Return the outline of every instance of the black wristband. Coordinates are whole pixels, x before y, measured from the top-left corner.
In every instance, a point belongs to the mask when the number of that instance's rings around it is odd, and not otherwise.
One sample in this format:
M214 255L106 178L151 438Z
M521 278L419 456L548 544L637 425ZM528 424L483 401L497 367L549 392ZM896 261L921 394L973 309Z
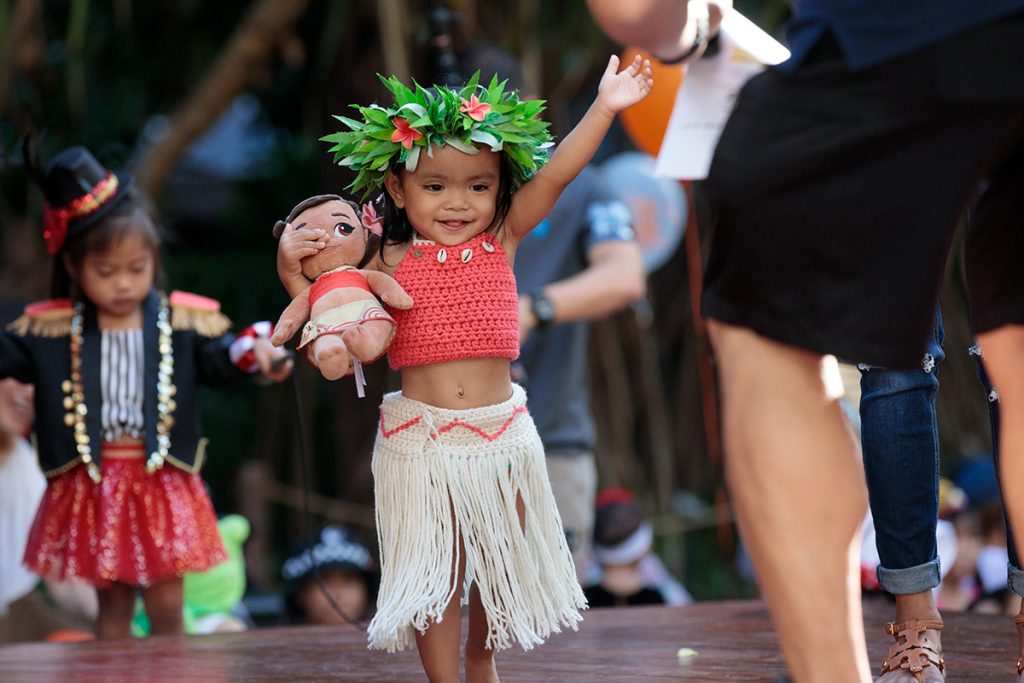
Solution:
M542 289L537 289L530 293L531 301L531 310L536 320L536 328L542 329L548 326L554 321L555 315L553 304L545 294Z
M692 57L708 40L709 26L709 18L707 14L703 14L696 18L696 33L693 44L681 54L672 58L665 59L653 54L658 61L665 65L672 65L681 63Z

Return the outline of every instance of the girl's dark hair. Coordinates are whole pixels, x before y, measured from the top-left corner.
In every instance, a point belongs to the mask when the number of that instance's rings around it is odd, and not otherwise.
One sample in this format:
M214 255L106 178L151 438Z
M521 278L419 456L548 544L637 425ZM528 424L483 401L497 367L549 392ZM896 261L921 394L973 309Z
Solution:
M60 252L54 257L51 296L55 298L73 298L79 295L77 284L65 266L65 257L75 270L79 270L87 253L104 251L129 235L138 235L152 248L154 255L154 279L157 283L162 277L159 252L163 237L154 217L152 205L146 197L134 188L129 188L117 207L101 220L80 234L68 238Z
M386 245L402 244L413 240L414 227L409 223L405 210L398 207L385 187L382 193L382 209L383 231L380 246L380 253L383 260ZM486 231L496 233L506 218L511 208L513 190L511 182L512 175L508 164L510 163L505 154L501 153L500 167L495 210L495 214ZM390 171L399 176L405 173L405 169L398 165Z

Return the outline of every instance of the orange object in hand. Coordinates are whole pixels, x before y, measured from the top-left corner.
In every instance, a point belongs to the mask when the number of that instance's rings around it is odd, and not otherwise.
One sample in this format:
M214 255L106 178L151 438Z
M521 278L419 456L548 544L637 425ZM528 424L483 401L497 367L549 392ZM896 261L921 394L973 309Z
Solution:
M631 63L635 55L639 54L643 58L650 60L655 85L650 94L638 103L622 111L620 115L628 135L637 148L652 156L657 156L674 106L678 89L683 82L685 71L683 65L665 65L641 49L629 47L621 55L621 63L626 64Z

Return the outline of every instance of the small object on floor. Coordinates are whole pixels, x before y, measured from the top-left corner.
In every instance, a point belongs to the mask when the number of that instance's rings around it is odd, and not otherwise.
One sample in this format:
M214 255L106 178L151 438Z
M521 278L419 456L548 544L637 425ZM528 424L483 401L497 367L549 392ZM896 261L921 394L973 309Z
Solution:
M685 660L689 659L698 655L697 651L691 648L685 647L680 647L677 652L677 658L680 660Z
M73 629L59 629L47 635L44 640L53 643L71 643L95 640L95 635L85 631Z

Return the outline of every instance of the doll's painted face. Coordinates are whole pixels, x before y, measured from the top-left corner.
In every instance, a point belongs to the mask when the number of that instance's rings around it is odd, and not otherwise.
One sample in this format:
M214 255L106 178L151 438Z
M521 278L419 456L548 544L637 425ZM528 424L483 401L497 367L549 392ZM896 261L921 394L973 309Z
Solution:
M345 201L331 200L304 210L292 222L296 229L306 227L323 229L326 234L326 246L318 252L301 260L302 272L308 279L313 280L323 273L345 265L357 266L366 251L367 234L354 208Z

